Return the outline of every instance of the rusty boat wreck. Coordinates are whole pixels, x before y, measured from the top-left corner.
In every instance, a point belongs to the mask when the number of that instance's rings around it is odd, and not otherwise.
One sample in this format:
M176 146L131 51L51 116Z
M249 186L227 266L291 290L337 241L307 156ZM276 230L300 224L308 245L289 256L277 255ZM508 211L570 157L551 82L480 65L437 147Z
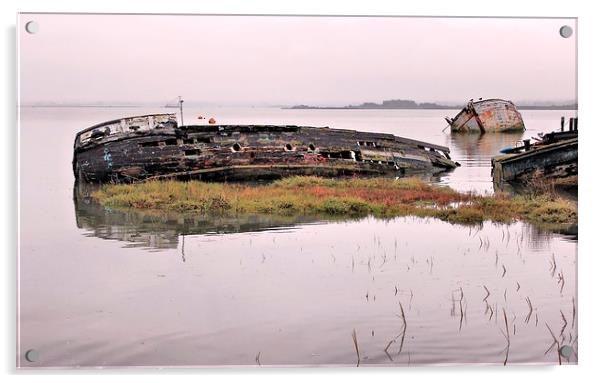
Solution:
M499 99L487 99L475 101L470 100L467 104L453 119L446 117L445 119L451 128L451 132L472 133L500 132L515 131L525 131L525 126L522 117L514 104L510 101Z
M495 186L504 183L528 184L538 180L552 180L562 186L570 187L577 186L578 166L578 141L577 118L571 118L568 132L564 130L564 119L563 117L561 131L541 134L539 138L534 138L534 142L529 139L522 140L522 144L512 148L505 148L500 151L505 154L492 158L492 174Z
M189 125L179 126L175 114L155 114L118 119L102 123L83 130L76 135L74 146L73 171L77 181L100 183L109 182L133 182L146 179L166 178L241 181L278 178L293 175L342 176L400 176L419 173L432 174L452 169L459 165L450 159L449 148L383 133L374 133L330 128L286 125Z

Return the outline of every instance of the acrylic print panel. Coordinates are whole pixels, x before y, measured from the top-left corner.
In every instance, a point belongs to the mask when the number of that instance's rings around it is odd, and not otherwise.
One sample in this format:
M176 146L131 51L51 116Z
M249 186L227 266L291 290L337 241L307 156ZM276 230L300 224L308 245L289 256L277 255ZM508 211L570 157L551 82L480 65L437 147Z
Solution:
M577 246L577 178L576 19L544 18L319 17L271 16L23 14L19 16L19 123L20 197L17 367L222 366L406 366L436 364L576 364L578 359L576 274Z

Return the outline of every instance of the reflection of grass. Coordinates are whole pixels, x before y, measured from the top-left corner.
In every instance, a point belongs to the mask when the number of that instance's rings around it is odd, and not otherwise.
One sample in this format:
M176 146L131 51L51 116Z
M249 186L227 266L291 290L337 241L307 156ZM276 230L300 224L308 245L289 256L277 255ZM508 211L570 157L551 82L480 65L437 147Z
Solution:
M285 215L314 214L336 217L373 215L377 217L413 216L433 217L453 223L476 224L487 220L507 223L518 219L533 223L546 224L572 224L577 222L577 208L575 203L556 197L546 195L510 197L506 195L482 196L458 192L446 187L433 186L415 178L407 178L396 180L379 178L371 179L327 179L315 177L292 177L266 185L225 184L199 182L157 181L135 184L106 185L92 196L105 206L113 207L187 211L215 214L261 213Z

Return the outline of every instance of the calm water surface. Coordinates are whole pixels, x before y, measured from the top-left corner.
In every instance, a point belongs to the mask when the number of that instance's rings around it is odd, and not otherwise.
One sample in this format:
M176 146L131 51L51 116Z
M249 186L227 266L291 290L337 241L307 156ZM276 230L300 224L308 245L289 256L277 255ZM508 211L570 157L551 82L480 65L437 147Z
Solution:
M368 218L331 222L312 217L249 216L229 218L106 210L85 198L75 198L71 162L74 133L98 122L127 115L160 112L159 108L22 108L21 112L20 157L20 195L19 326L18 365L22 367L57 366L190 366L213 365L354 365L358 362L351 334L356 331L361 365L379 364L408 365L431 363L527 363L558 363L558 353L546 324L560 341L577 349L576 306L576 241L570 236L552 233L526 224L469 226L454 225L435 220L409 217L387 220ZM456 111L389 111L285 110L270 108L217 108L210 110L189 110L188 115L212 115L221 123L262 123L299 124L387 132L451 147L451 156L463 166L432 181L459 189L491 194L490 157L519 139L558 129L560 116L573 117L573 111L522 111L528 130L523 133L461 136L443 132L445 115L452 116ZM40 355L36 362L28 362L23 355L32 348ZM504 312L507 319L510 344L507 348ZM400 303L407 321L404 334ZM575 354L561 362L575 363Z

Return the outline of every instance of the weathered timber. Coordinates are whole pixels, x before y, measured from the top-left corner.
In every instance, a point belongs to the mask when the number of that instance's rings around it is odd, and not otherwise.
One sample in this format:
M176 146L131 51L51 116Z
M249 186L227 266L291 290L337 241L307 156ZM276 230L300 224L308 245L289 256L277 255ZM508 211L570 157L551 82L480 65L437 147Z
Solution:
M452 119L446 117L446 120L450 126L452 132L462 132L467 133L476 132L481 133L490 132L521 131L525 129L522 117L512 102L499 99L488 99L475 101L470 100L464 108Z
M526 145L517 149L522 149L521 152L499 156L492 159L492 174L495 183L510 182L526 183L532 180L536 177L542 177L545 179L563 179L571 177L576 179L578 171L578 137L574 137L565 139L559 139L560 136L570 132L559 132L545 136L543 141L530 146Z
M99 124L78 133L75 140L73 166L76 179L91 182L130 182L143 179L172 177L211 180L251 180L282 177L292 175L343 176L363 175L400 175L418 173L434 173L454 168L458 165L451 159L447 147L395 136L390 134L365 132L330 128L286 125L202 125L178 126L174 113L126 118Z

